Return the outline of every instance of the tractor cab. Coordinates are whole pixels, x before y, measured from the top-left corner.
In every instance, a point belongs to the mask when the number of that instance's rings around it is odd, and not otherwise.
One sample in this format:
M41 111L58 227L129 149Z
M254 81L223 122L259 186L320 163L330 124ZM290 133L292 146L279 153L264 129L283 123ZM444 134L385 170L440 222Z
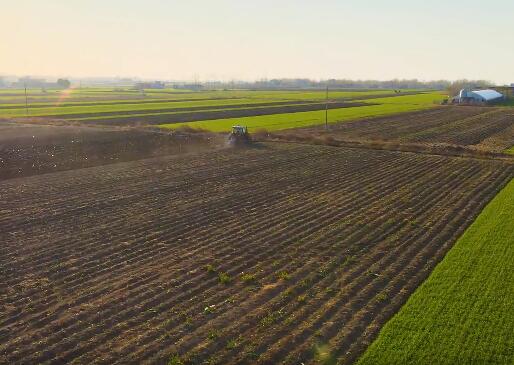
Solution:
M234 145L241 145L248 144L250 141L250 137L248 132L248 128L246 126L234 125L236 126L232 126L232 130L229 136L229 142Z
M232 126L232 134L234 135L238 135L243 136L248 134L247 128L246 126L242 126L236 125L237 126Z

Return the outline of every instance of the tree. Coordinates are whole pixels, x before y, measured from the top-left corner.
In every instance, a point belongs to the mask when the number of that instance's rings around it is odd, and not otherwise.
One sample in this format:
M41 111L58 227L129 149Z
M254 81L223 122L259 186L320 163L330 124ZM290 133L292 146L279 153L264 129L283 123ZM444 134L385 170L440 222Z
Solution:
M483 80L469 80L463 79L465 80L457 80L453 82L447 88L450 98L459 94L460 90L465 89L478 89L486 87L493 84L491 82Z
M65 79L58 79L57 81L57 85L62 88L69 88L71 84L69 80Z

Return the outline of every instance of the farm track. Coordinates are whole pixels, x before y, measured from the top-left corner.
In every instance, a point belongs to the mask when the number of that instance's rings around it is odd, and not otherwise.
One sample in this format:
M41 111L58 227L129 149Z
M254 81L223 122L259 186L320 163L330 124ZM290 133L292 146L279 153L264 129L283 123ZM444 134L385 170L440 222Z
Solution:
M147 361L164 364L173 352L197 361L211 358L221 363L241 362L288 363L313 360L312 345L326 343L341 362L351 361L377 333L379 326L399 308L479 211L514 174L514 167L507 163L405 153L297 145L266 145L253 149L151 159L3 181L0 192L5 203L0 211L0 236L5 248L0 254L0 269L4 279L0 286L0 361L11 363L123 363ZM230 285L219 284L217 275L204 269L209 264L233 277ZM244 283L237 277L242 271L257 275L254 283ZM287 272L287 280L277 278L278 272ZM229 340L236 340L237 346L227 348ZM206 313L204 308L213 305L213 313Z

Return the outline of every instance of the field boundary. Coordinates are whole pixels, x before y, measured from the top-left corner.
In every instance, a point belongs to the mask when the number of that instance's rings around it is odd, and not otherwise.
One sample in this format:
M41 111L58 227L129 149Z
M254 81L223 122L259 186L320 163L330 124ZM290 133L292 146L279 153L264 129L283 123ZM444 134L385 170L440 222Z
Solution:
M511 219L514 208L514 180L511 180L484 209L428 278L414 293L403 307L383 328L376 340L358 362L359 365L372 364L420 364L487 363L512 363L514 359L514 340L511 331L514 326L514 258L514 226Z
M509 163L514 163L514 156L509 154L475 150L456 145L443 144L431 145L401 143L374 141L367 142L338 140L327 138L300 137L286 136L273 136L258 139L258 142L275 143L288 143L306 145L325 145L333 147L349 148L354 149L377 150L396 152L413 153L435 156L446 156L458 158L468 158L484 160L498 160Z

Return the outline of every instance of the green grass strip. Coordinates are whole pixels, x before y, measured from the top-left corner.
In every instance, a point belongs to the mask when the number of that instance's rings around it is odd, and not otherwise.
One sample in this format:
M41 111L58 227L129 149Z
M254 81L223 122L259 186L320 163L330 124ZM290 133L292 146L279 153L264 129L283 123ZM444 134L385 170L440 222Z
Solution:
M190 127L204 129L216 132L230 131L231 126L238 124L247 126L250 131L260 128L264 128L270 131L317 125L325 123L325 110L318 111L276 114L269 115L211 120L160 125L160 127L174 129L186 125ZM435 101L440 101L444 96L440 93L423 94L364 100L371 103L382 103L379 105L375 105L335 109L329 110L328 115L329 123L343 122L363 118L391 115L404 112L410 112L429 108L433 107Z
M368 349L358 363L359 365L374 364L514 364L514 179L490 203L467 230L429 277L415 292L400 311L384 326L377 339Z

